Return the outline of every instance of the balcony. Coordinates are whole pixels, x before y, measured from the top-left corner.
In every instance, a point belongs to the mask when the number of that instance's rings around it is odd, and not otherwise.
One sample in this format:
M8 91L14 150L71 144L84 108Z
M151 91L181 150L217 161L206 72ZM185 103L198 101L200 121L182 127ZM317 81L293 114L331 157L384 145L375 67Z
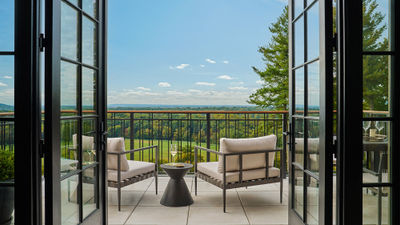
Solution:
M269 184L243 188L234 189L227 191L227 213L223 213L222 208L222 193L221 189L199 179L198 186L198 195L194 196L194 184L192 175L188 175L184 178L191 192L194 202L191 206L183 207L167 207L160 205L160 200L169 178L165 176L159 177L159 188L160 192L156 196L153 178L132 185L122 189L122 199L123 207L118 212L116 188L109 188L108 197L108 218L109 224L172 224L176 225L185 224L274 224L288 224L288 189L287 179L284 180L284 188L283 203L279 203L279 184Z

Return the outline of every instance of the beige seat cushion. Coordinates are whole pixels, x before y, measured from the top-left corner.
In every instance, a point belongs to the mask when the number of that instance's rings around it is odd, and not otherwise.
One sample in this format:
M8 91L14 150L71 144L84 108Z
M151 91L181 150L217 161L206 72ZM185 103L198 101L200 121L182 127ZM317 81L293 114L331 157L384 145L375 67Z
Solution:
M218 162L207 162L203 163L198 163L197 165L197 169L198 171L221 181L223 180L223 173L218 172ZM242 176L243 181L256 179L265 178L266 176L266 172L265 168L258 168L260 169L255 169L244 171L243 172ZM239 172L227 172L226 175L226 182L229 183L238 182L239 180ZM270 178L275 177L279 177L280 175L280 171L279 169L274 167L270 167L268 177Z
M108 138L107 141L107 151L110 152L125 152L125 145L124 138L120 137L118 138ZM107 159L108 169L118 170L118 160L117 155L107 154ZM126 157L126 154L124 154L120 156L120 163L121 161L120 167L121 171L127 171L130 169L128 163L128 161Z
M155 171L155 165L156 164L147 162L137 161L128 160L129 167L129 171L121 171L121 181L125 179L131 178L142 174L150 172ZM118 181L118 177L117 170L108 169L108 180L117 182Z
M220 151L226 153L233 153L253 151L272 150L276 149L276 145L277 137L274 135L262 136L264 137L250 138L235 139L221 138L220 141ZM254 169L259 168L265 168L266 166L265 153L258 154L253 154L243 155L242 168L244 170ZM239 156L226 156L226 171L239 171ZM269 155L269 161L268 166L272 167L274 163L275 152L271 152ZM223 173L223 157L219 156L218 167L218 172Z

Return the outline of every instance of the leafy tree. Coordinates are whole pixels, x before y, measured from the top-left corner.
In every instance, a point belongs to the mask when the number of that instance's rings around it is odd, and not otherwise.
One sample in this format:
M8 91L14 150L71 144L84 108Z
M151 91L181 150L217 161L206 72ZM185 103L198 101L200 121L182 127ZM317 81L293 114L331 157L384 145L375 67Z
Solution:
M364 95L363 105L364 109L379 110L386 111L388 108L388 77L389 79L388 68L389 64L387 56L371 56L363 56L363 97ZM383 51L388 50L388 39L384 36L388 26L384 23L385 15L377 10L378 6L379 6L376 0L363 0L363 51Z
M289 91L288 77L288 7L285 7L282 13L277 20L277 21L270 26L269 30L272 34L272 39L268 46L260 47L258 51L263 55L263 59L266 63L266 67L264 69L260 69L253 67L254 72L258 74L263 82L262 87L255 91L249 98L248 103L255 104L264 108L273 108L279 110L286 110L288 107L288 89Z

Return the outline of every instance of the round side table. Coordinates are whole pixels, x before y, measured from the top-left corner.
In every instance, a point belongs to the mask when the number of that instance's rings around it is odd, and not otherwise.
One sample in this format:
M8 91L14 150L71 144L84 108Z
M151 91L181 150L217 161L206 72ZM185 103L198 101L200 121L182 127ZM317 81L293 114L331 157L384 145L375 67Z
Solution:
M168 175L170 179L160 202L163 206L184 206L191 205L193 202L190 192L183 178L189 169L190 169L194 166L191 164L182 163L185 165L183 167L179 167L171 166L166 164L162 164L161 167Z

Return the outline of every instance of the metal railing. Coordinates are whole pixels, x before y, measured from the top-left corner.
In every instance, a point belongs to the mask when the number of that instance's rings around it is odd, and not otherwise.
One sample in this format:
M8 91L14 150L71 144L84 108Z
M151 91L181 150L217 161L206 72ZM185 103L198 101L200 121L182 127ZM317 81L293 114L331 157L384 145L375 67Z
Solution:
M194 146L202 146L211 149L219 150L219 139L224 137L231 138L241 138L256 137L274 134L278 137L277 148L282 148L286 150L285 141L282 132L286 129L288 119L286 111L183 111L129 110L108 110L108 137L125 137L125 149L132 149L155 145L159 146L160 155L159 159L161 163L172 162L171 149L171 145L176 145L178 149L176 161L194 163ZM131 159L147 161L154 161L155 153L150 151L138 154L130 155ZM214 161L218 158L205 152L200 152L198 161ZM274 162L279 164L279 159ZM281 154L277 154L277 160Z
M278 137L277 148L282 148L286 150L285 142L282 132L286 129L288 121L287 111L188 111L166 110L162 111L152 110L109 110L107 117L108 137L125 137L125 149L141 148L158 144L160 151L159 163L164 163L173 161L170 152L172 144L176 145L178 150L176 161L194 163L194 146L200 146L211 149L219 150L219 139L224 137L231 138L242 138L255 137L274 134ZM5 120L0 121L0 150L14 150L14 123L13 118L2 118ZM76 131L76 126L73 122L63 121L62 127L68 125L63 132L64 136L69 136L62 139L62 150L68 149L72 144L72 136ZM155 152L148 151L132 154L128 156L131 159L147 161L155 161ZM216 161L217 157L200 151L199 157L199 161ZM13 116L13 113L9 113L1 116ZM281 156L278 153L276 159ZM274 162L279 163L279 159Z

